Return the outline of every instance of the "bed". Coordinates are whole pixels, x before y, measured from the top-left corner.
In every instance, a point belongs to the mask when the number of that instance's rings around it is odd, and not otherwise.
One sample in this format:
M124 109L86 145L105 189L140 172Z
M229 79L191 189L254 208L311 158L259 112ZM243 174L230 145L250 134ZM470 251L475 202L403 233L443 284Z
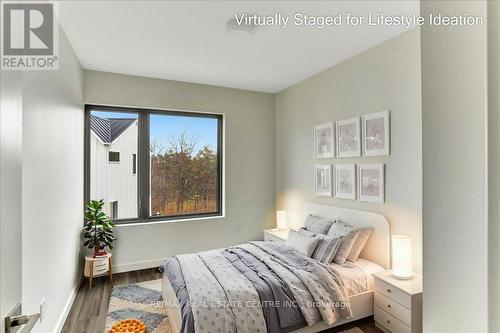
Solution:
M177 256L177 260L171 260L161 267L167 270L162 279L162 291L164 302L173 332L243 332L266 332L279 332L307 333L320 331L373 315L373 273L389 268L389 253L390 242L389 223L383 215L369 212L316 204L305 204L304 209L305 216L312 215L324 218L335 218L355 227L372 227L373 231L358 260L353 263L347 262L343 265L334 264L322 265L300 257L288 251L286 245L269 242L252 242L228 249L209 251L194 255ZM263 315L255 312L252 306L232 307L236 296L250 304L252 300L262 298L262 290L256 287L252 269L247 276L239 261L243 262L254 269L262 279L277 275L282 284L288 284L288 293L280 295L271 287L273 297L284 299L288 296L299 304L309 297L318 307L315 313L294 313L295 309L278 309L279 314L274 315L277 319L273 322L269 322L269 309L262 307ZM227 298L227 304L214 316L213 308L197 307L196 300L207 300L217 292ZM187 287L180 291L180 286L188 285L191 292L196 289L203 295L192 297L187 313L184 303L180 302L182 292L187 295ZM324 297L330 300L332 304L343 304L346 300L350 306L347 311L341 305L332 310L317 301ZM263 262L266 269L272 266L271 272L262 272L255 267L255 261L247 262L246 258L258 258L257 263ZM306 285L311 294L306 296L297 290L298 284ZM283 320L290 320L286 329L275 329L278 318L283 325ZM300 278L295 281L288 281L289 277L280 275L292 271ZM220 279L221 288L208 278L209 274ZM208 328L200 324L202 319L214 327ZM241 271L225 266L229 262ZM235 290L239 291L242 295L230 295ZM196 330L192 327L196 316ZM184 285L178 283L186 277ZM196 262L201 254L203 261ZM266 278L267 285L271 285L274 281L269 282ZM327 291L325 295L316 290ZM189 267L195 268L189 273ZM311 279L315 289L311 288ZM281 266L289 268L284 270ZM253 285L247 282L252 281ZM185 323L190 322L190 326Z

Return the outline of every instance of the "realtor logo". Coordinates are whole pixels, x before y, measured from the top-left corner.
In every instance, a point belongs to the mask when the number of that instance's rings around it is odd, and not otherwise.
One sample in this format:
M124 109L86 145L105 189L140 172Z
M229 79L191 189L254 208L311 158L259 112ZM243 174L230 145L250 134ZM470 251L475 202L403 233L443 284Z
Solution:
M57 4L46 2L41 3L29 2L4 2L2 5L2 51L1 68L4 70L51 70L58 69L58 27L54 15Z

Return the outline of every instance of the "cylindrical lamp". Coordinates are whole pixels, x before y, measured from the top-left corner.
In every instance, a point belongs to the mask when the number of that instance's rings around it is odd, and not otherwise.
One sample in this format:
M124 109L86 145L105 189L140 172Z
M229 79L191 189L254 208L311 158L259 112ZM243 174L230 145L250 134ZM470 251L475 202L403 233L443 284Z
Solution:
M287 212L283 210L278 210L280 211L276 211L277 227L279 229L287 229Z
M392 276L398 279L411 279L413 274L412 273L412 242L410 237L402 235L393 235L392 238Z

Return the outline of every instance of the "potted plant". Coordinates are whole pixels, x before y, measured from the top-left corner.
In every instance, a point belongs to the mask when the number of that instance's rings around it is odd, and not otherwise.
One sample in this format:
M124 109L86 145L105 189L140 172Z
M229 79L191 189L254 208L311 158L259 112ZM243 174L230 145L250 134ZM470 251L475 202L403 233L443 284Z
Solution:
M85 212L85 217L86 223L84 227L84 246L90 249L94 249L94 256L99 255L101 250L103 250L107 247L112 250L113 249L112 244L116 239L113 234L113 230L115 225L102 209L104 205L104 200L92 200L87 204L87 208Z

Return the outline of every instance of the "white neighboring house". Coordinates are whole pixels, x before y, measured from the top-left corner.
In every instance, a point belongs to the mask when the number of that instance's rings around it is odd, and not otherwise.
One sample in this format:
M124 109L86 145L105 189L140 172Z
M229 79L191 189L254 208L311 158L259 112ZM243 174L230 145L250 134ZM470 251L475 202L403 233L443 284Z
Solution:
M138 125L137 119L115 118L100 118L91 114L90 125L91 129L90 148L91 157L90 168L91 177L90 192L90 200L97 200L103 199L105 203L104 210L112 219L134 218L138 217L137 204L137 171Z

